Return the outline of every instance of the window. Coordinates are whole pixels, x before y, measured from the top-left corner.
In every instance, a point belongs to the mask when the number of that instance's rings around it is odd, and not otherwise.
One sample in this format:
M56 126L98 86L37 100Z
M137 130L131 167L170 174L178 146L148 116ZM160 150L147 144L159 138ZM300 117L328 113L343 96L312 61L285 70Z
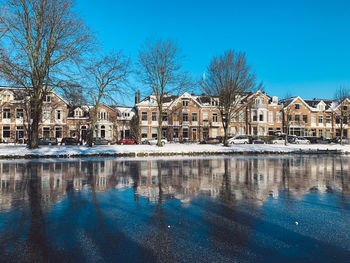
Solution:
M295 121L298 121L299 123L300 119L300 115L296 114L295 117Z
M58 138L62 138L62 127L55 127L55 137Z
M179 121L179 113L177 112L175 112L171 115L173 115L173 121L177 121L175 122Z
M256 99L255 100L255 104L261 104L261 100L258 98Z
M142 121L147 121L148 117L148 116L147 112L143 112L142 111L141 116Z
M188 128L183 128L183 138L188 138Z
M178 138L179 136L179 128L174 128L173 138Z
M47 121L51 121L50 120L51 111L50 108L44 108L43 111L43 122Z
M319 129L318 133L319 132L318 136L321 137L323 137L323 130L322 129Z
M109 118L109 112L104 111L100 111L99 114L99 119L102 120L108 120Z
M263 113L260 113L259 116L259 121L264 121L264 117Z
M183 112L185 113L181 114L183 115L183 121L188 121L188 113Z
M288 114L287 116L287 120L290 121L292 121L292 115Z
M203 115L203 121L208 121L209 117L209 116L208 112L204 112Z
M273 113L274 112L270 112L268 113L269 123L273 123L274 122Z
M152 112L152 121L157 121L157 112Z
M147 127L142 127L141 130L141 138L147 138L148 136L148 131Z
M5 138L10 138L10 127L8 126L4 126L3 128L3 132L2 137Z
M347 106L343 106L343 111L347 111L348 109L348 107Z
M319 124L323 124L323 116L321 115L322 116L318 116L318 120Z
M314 124L316 123L316 116L315 115L311 115L311 123Z
M212 116L212 121L214 122L218 122L218 114L217 113L213 113Z
M183 100L182 102L182 106L186 107L187 106L188 106L189 101L187 100Z
M245 112L244 111L240 111L239 114L239 122L244 122L245 120Z
M282 121L282 116L281 112L277 112L276 115L276 121L277 123L281 123Z
M21 139L25 138L24 137L24 127L22 126L17 126L16 129L16 140Z
M11 96L7 94L3 94L5 95L2 95L2 101L5 102L10 102L10 100Z
M74 115L77 117L81 117L82 115L82 111L80 110L75 110Z
M162 121L168 121L168 113L166 112L162 112Z
M308 116L307 115L303 115L303 120L306 125L308 122Z
M297 109L295 110L300 109L300 104L295 104L295 109Z
M254 122L257 121L257 111L252 111L252 117Z
M151 133L152 131L152 138L157 138L158 136L157 137L158 133L158 129L156 128L152 128Z
M23 109L16 109L16 118L19 119L23 118L24 117L24 113Z
M218 136L218 129L216 128L212 128L212 137L215 138Z
M11 117L10 109L8 108L4 108L3 111L3 119L10 119Z
M274 135L274 129L270 127L268 132L270 136Z
M43 127L43 137L46 138L50 137L50 128L48 127Z
M43 102L49 103L50 101L51 103L51 96L49 95L47 95L43 98Z
M101 127L100 133L102 138L105 138L106 132L105 127L103 124Z
M56 121L62 121L62 110L56 110L55 113L55 117Z
M198 121L198 114L196 113L192 113L192 121Z
M329 124L331 123L331 116L327 115L329 116L326 116L326 123Z

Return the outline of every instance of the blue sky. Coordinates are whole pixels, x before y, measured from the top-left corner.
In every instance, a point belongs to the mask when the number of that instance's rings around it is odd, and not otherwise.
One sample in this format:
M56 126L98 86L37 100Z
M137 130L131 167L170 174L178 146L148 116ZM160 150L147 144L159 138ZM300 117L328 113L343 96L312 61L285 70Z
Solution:
M149 38L162 38L176 40L185 56L184 69L189 71L196 77L200 77L214 55L219 55L229 48L246 52L249 63L257 73L258 79L264 82L265 90L269 95L283 97L288 93L308 99L316 98L333 98L335 89L341 85L350 87L350 1L297 0L289 1L262 1L257 0L237 1L231 0L201 1L179 0L175 1L129 0L125 1L89 0L76 0L77 11L96 34L105 49L122 50L135 61L139 47ZM123 102L132 105L133 96Z

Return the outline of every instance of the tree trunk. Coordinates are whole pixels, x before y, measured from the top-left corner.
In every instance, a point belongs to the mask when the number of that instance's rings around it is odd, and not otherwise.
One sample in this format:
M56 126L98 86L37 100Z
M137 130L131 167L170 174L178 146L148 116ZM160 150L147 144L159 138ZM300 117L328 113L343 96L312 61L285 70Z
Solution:
M158 134L157 142L157 146L163 146L162 143L161 138L162 140L162 105L160 105L159 108L158 124L158 130L157 134Z
M224 127L224 142L223 140L224 146L228 146L228 123L226 123L226 125Z
M89 114L92 114L91 119L91 120L88 133L87 136L87 142L89 147L92 147L93 145L93 143L94 131L97 120L97 110L96 108Z
M32 116L32 122L30 130L30 138L29 147L30 149L34 149L38 148L38 143L39 129L39 125L41 113L41 107L39 99L34 99L31 104Z

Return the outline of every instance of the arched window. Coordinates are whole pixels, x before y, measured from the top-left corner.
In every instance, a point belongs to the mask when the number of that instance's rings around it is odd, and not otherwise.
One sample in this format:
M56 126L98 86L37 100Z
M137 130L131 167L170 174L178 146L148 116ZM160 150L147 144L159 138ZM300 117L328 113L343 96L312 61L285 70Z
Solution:
M105 138L105 127L103 124L101 127L101 137L104 138Z

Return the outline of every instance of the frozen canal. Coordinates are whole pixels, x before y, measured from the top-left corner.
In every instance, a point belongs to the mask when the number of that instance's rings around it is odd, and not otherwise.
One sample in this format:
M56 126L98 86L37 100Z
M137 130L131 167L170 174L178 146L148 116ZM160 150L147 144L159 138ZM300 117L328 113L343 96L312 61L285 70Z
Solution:
M0 161L1 190L0 195L0 262L328 262L350 262L350 158L345 156L245 156L196 158L138 159L59 159Z

